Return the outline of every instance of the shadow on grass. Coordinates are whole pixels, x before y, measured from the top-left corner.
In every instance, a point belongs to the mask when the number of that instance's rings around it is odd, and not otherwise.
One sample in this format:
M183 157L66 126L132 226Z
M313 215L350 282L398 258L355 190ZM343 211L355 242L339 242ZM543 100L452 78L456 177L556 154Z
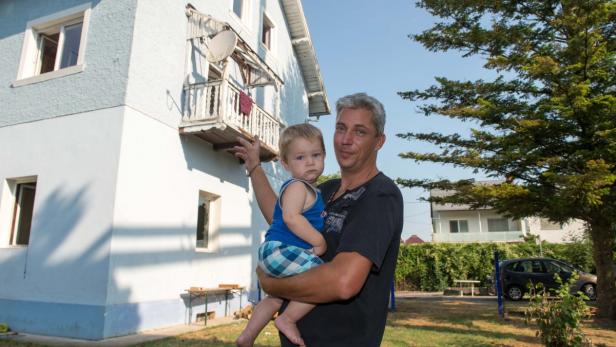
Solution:
M401 300L398 306L398 310L390 315L388 321L388 326L392 328L414 329L428 333L443 334L470 335L495 341L506 339L514 340L523 343L533 344L539 342L534 336L521 333L495 330L486 330L477 327L479 322L496 325L511 329L522 329L529 328L519 320L512 320L504 321L499 318L496 306L491 303L441 300L433 301L415 300L413 298ZM470 345L476 345L478 340L467 340ZM455 345L462 345L464 341L457 341ZM489 343L485 345L493 345Z
M423 325L419 326L407 323L390 322L388 325L393 328L401 328L417 330L439 334L441 333L446 334L469 335L477 337L482 337L494 340L503 339L507 339L516 340L520 342L532 344L533 343L537 343L538 341L535 337L511 333L492 331L488 331L479 329L432 326ZM476 343L476 340L471 340L475 343ZM491 343L486 345L492 345Z

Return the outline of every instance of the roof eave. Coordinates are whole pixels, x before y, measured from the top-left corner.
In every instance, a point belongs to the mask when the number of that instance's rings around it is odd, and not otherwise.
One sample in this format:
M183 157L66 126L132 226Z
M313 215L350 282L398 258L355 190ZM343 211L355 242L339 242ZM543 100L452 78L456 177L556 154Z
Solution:
M314 117L330 114L331 111L316 55L312 42L305 17L302 5L300 0L281 0L287 21L293 46L303 77L306 90L309 97L309 116ZM322 98L315 105L314 100L318 100L318 98ZM316 96L310 96L311 94Z

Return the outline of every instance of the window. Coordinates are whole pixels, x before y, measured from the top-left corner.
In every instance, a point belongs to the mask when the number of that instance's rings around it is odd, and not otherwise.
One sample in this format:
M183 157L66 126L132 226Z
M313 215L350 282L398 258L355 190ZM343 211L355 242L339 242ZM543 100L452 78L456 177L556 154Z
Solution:
M552 222L550 220L543 218L541 218L540 221L541 230L561 230L562 228L561 224Z
M463 233L468 232L468 224L467 220L450 220L449 223L450 229L450 233L459 233L457 232Z
M542 273L546 272L544 271L540 260L525 260L525 261L521 261L516 264L514 268L514 271L518 272L535 273Z
M244 1L242 0L232 0L232 2L233 12L240 18L242 18Z
M545 261L544 264L548 273L566 273L570 274L575 271L574 270L573 268L565 264L553 261Z
M85 4L28 22L24 38L22 53L17 79L13 85L15 87L25 84L38 82L49 79L83 71L86 32L89 20L90 4Z
M273 26L271 19L270 21L264 13L263 16L263 22L262 29L261 42L264 46L270 50L272 49L272 36L274 25Z
M219 197L213 194L201 191L199 194L199 200L197 208L197 218L196 241L195 245L198 250L203 250L212 251L216 249L217 243L218 215L219 217Z
M25 246L29 245L31 227L33 218L34 206L36 191L36 177L23 177L25 178L8 179L5 184L0 208L1 227L3 231L2 244L12 246Z
M509 231L509 224L507 219L503 218L498 218L496 219L489 219L487 220L488 224L488 231L491 232L498 232Z

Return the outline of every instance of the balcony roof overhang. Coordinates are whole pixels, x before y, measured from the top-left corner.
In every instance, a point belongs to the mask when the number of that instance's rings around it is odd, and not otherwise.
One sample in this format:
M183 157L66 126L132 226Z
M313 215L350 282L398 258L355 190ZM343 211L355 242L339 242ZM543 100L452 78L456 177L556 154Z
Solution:
M316 55L309 32L302 5L300 0L281 0L289 29L292 44L298 60L304 81L309 103L309 115L317 117L323 115L331 114L331 111Z
M196 40L194 39L208 40L221 31L228 30L234 32L238 39L237 44L231 56L237 62L240 67L247 86L252 87L268 85L273 85L277 88L284 83L278 75L251 47L231 25L225 22L215 19L211 16L202 13L196 10L191 4L187 4L186 9L186 14L189 19L189 26L187 40Z

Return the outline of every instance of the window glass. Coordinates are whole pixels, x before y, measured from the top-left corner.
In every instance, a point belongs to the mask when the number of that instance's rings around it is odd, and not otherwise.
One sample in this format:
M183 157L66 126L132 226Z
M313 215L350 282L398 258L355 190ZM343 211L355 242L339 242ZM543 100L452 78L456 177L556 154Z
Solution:
M468 232L468 224L467 220L451 220L450 222L449 220L450 231L451 233L455 233L462 232L460 233Z
M468 222L465 220L460 220L459 223L459 231L462 232L468 232Z
M546 261L545 264L548 272L551 273L558 273L562 271L562 272L571 273L574 271L573 268L563 263L558 262L554 261Z
M198 207L198 219L197 224L196 245L197 248L207 248L209 243L209 238L210 204L210 200L202 201Z
M56 57L59 37L59 33L52 35L47 35L41 34L40 37L40 60L39 58L40 69L39 73L42 74L47 72L54 71Z
M271 47L271 38L272 26L268 19L264 17L263 19L262 38L262 42L269 50Z
M488 219L488 231L493 232L505 231L509 231L508 220L504 218L500 218L496 219Z
M450 222L449 220L450 232L451 233L459 233L458 226L457 220L451 220Z
M544 271L540 261L534 260L525 260L517 263L514 268L514 271L518 272L533 273L543 273Z
M65 27L64 42L62 52L60 68L63 68L76 65L78 57L80 44L82 27L82 23L78 23L73 25Z
M233 0L233 12L239 17L243 16L242 15L242 4L243 0Z
M16 190L16 198L14 216L14 223L12 233L12 244L17 245L28 245L29 241L33 212L34 201L36 188L36 182L30 183L22 183L17 185Z

